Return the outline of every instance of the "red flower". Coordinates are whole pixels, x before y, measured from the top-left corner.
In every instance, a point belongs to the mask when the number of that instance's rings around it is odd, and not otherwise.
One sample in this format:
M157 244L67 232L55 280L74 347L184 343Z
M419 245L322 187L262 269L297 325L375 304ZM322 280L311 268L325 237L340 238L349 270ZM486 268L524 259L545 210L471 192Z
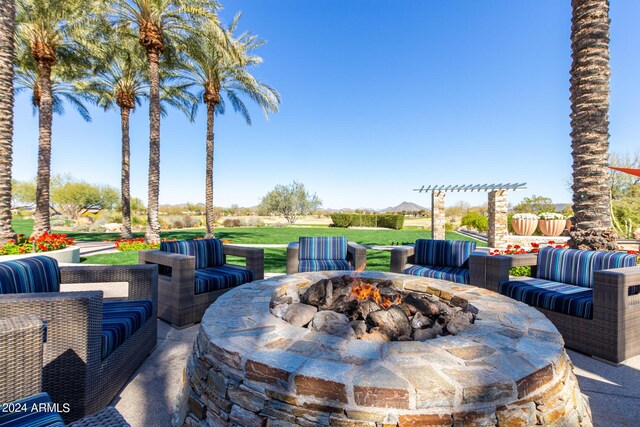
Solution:
M555 243L555 241L551 240L549 241L548 242L549 245L554 245Z
M531 243L532 248L538 248L540 245L538 243L534 242Z

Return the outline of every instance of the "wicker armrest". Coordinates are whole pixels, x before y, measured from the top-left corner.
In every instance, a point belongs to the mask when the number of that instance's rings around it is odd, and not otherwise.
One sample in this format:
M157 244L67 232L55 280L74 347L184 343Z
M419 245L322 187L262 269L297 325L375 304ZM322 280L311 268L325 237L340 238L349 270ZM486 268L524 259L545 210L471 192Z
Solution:
M246 267L254 272L254 280L262 280L264 277L264 249L258 248L234 245L227 245L223 245L224 254L227 255L242 257L246 259Z
M75 360L79 360L79 367L99 363L101 347L102 309L103 292L99 291L79 292L34 293L28 294L9 294L0 296L0 317L5 318L28 314L36 315L47 325L45 359L52 360L59 358L61 364L71 357Z
M195 257L192 256L157 250L147 250L143 251L139 251L139 264L155 264L178 269L181 268L188 268L190 264L194 265L191 267L195 270Z
M390 271L396 273L401 273L405 269L407 264L413 260L415 253L415 246L402 246L391 249L391 258Z
M366 248L363 246L354 242L348 242L347 247L348 254L353 262L353 266L355 270L363 270L366 266Z
M486 288L486 261L489 256L487 252L481 251L475 251L470 254L468 265L469 263L469 285L476 286Z
M286 270L287 274L291 274L298 273L299 265L299 242L292 242L288 245L287 249Z
M4 319L0 319L0 403L10 402L41 392L42 378L43 348L43 323L36 315L23 315Z
M154 306L157 301L157 266L153 265L118 265L114 266L66 266L60 267L61 277L62 284L90 283L128 282L128 298L131 300L137 300L146 299L154 301Z
M640 309L640 266L603 270L594 272L594 287L593 295L594 307L599 306L615 310L623 314L630 309Z
M488 256L486 259L486 288L498 292L500 283L507 281L510 279L509 271L512 267L523 266L531 266L532 268L531 276L536 277L537 254L519 254L517 255L508 255Z

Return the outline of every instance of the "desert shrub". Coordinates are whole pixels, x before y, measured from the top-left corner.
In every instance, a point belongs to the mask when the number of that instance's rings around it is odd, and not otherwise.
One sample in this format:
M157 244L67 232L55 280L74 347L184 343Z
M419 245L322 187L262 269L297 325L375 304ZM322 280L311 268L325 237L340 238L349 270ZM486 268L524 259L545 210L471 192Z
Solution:
M77 232L88 232L91 226L92 225L87 224L83 224L77 223L71 227L72 231Z
M241 221L242 226L255 227L259 227L264 225L264 221L261 218L257 217L250 217L246 218L242 218Z
M512 267L509 272L510 275L515 276L531 276L531 267L529 266L519 266L515 267Z
M354 227L378 227L396 229L402 229L404 222L404 216L400 214L356 214L335 213L331 214L332 224L333 227L343 228Z
M450 222L446 222L445 225L445 231L454 231L455 229L454 225Z
M404 224L404 215L398 214L381 214L375 215L377 218L377 226L380 227L393 229L398 230L402 229Z
M147 217L143 215L134 215L131 217L131 221L132 225L137 226L146 226L147 224Z
M241 222L240 219L236 218L228 218L223 221L223 226L226 227L239 227L241 226Z
M330 216L332 220L332 225L333 227L344 228L348 228L351 224L351 214L337 213L332 213Z
M153 249L158 249L161 245L158 243L147 243L144 238L135 238L131 239L118 239L114 242L115 246L118 251L135 251Z
M486 232L488 229L488 219L480 213L476 212L469 212L461 218L461 225L472 228L480 232Z
M180 229L185 228L185 226L182 219L175 219L171 221L171 228L174 229Z

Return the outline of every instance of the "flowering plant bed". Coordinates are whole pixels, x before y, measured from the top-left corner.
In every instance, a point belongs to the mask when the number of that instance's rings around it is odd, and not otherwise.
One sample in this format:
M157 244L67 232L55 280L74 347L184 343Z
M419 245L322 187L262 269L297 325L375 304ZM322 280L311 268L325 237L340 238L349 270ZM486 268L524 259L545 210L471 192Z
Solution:
M59 250L66 248L75 244L75 239L67 237L67 234L55 234L45 233L37 237L32 237L26 238L24 234L19 234L15 240L13 239L9 240L8 243L0 248L0 255L13 255L26 254L36 252L47 252Z
M508 245L505 250L495 249L489 252L489 256L508 255L516 255L532 253L538 253L541 245L532 241L531 245L531 249L527 250L519 245ZM527 266L518 266L510 269L510 275L515 276L530 276L531 272L531 267ZM541 246L553 246L556 248L568 248L568 243L558 244L555 241L551 240Z
M119 238L114 242L115 246L118 251L134 251L156 249L160 248L160 243L150 243L146 242L144 238L140 237L140 238L125 239ZM231 243L231 241L227 239L221 239L222 243L225 244ZM162 241L176 241L176 239L162 239ZM193 240L201 240L204 238L196 238Z

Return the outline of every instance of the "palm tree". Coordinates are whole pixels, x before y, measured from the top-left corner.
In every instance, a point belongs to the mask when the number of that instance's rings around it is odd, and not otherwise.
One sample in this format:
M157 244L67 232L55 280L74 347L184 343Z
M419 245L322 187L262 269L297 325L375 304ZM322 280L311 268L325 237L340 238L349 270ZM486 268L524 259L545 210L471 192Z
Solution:
M573 12L571 34L572 61L571 72L571 112L573 171L573 209L575 216L574 226L571 232L570 245L575 248L615 250L617 237L611 226L608 160L608 126L610 66L609 61L609 0L572 0Z
M13 127L13 70L14 50L15 6L14 0L0 0L0 246L8 240L16 237L11 224L11 182Z
M270 112L277 112L280 99L279 93L263 82L258 81L249 71L251 67L262 63L262 58L251 53L266 42L246 32L233 40L233 36L241 14L237 14L227 31L232 41L228 44L226 38L220 38L216 28L211 24L204 27L200 35L193 35L191 42L186 44L186 79L199 89L197 96L198 102L193 104L193 116L196 112L201 100L207 108L206 155L206 193L205 197L206 213L206 237L214 237L213 176L214 148L214 115L225 113L225 102L221 95L224 93L235 111L241 114L249 126L251 122L250 114L241 96L245 96L257 103L268 118Z
M174 52L173 45L183 39L190 29L197 29L203 17L216 21L215 10L219 5L214 1L202 0L111 0L111 15L116 25L127 25L137 30L139 43L144 48L148 63L150 142L148 192L148 218L145 236L146 240L152 242L160 241L160 226L158 217L159 209L160 148L160 118L161 114L160 97L160 56L164 53L165 59Z
M52 71L57 63L68 64L73 63L81 66L67 67L67 71L75 75L88 69L87 56L77 41L79 38L77 32L81 30L88 31L77 24L91 14L91 2L79 0L50 1L46 0L17 0L18 43L27 49L37 65L38 87L40 92L39 119L39 147L34 234L38 235L50 231L50 182L52 118L53 110L52 83Z
M95 55L99 58L98 71L93 78L88 79L80 85L80 89L93 98L95 103L106 111L112 109L119 109L121 121L122 149L121 184L122 238L132 238L131 221L130 164L130 147L129 124L130 115L141 102L143 98L148 98L149 87L144 68L144 61L127 43L127 39L121 39L117 42L110 45L119 47L103 55ZM161 88L160 95L162 116L166 114L165 104L178 108L189 116L189 107L194 98L186 91L185 86L177 82L174 75L164 71L160 74Z

